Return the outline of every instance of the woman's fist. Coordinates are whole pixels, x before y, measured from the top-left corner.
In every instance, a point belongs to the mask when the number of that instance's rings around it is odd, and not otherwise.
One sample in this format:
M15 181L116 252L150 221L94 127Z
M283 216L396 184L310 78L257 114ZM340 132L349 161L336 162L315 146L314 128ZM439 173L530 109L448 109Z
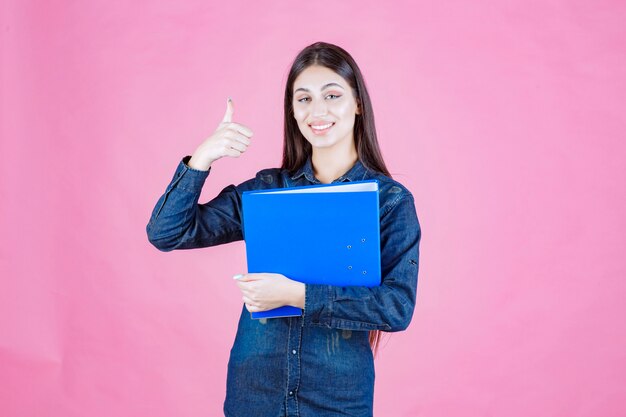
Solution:
M213 162L225 156L234 157L238 157L246 151L251 142L250 139L253 134L252 130L241 124L232 121L232 116L234 111L232 99L227 99L227 106L225 114L222 120L213 134L204 141L196 150L188 162L188 166L195 169L204 170L208 170Z

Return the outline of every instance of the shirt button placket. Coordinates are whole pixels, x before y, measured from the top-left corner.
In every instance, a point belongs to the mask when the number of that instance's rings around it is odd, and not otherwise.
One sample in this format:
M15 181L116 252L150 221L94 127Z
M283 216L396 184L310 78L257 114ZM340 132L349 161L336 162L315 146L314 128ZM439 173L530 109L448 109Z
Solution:
M297 391L300 381L300 356L299 354L302 328L299 317L289 317L289 325L288 366L287 406L287 416L298 416L299 414L297 399Z

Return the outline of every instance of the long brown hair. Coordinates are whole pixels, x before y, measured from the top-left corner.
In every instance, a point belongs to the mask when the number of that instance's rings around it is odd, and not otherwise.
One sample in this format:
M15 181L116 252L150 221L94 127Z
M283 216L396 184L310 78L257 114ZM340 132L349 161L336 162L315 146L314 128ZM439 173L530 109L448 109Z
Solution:
M360 69L350 54L339 46L324 42L316 42L306 47L297 55L292 64L286 83L284 102L284 137L282 169L286 169L289 173L293 173L305 163L307 159L312 153L312 148L310 144L301 133L294 117L292 101L293 97L293 85L299 74L309 66L316 65L327 67L342 77L352 89L353 95L361 107L361 113L355 115L354 138L358 158L364 166L371 170L379 172L391 178L383 160L377 140L372 104ZM376 356L382 335L381 330L374 330L369 332L369 340L370 346Z

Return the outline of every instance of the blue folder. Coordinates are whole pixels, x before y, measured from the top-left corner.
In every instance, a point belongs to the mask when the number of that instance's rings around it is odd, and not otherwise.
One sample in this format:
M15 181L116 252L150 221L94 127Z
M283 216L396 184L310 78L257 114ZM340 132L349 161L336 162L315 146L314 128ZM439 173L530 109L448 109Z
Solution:
M246 191L242 195L243 227L248 273L280 273L293 280L305 283L325 284L339 286L378 286L381 280L378 180L366 180L349 182L296 187ZM278 317L301 316L303 309L287 305L270 310L250 313L253 319Z

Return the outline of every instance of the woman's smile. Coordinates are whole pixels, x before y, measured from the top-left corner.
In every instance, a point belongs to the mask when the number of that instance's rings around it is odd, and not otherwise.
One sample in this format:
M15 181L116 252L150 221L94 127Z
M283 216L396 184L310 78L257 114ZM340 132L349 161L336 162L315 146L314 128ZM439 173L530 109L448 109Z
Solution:
M319 135L323 135L327 133L334 125L335 123L333 122L321 125L312 125L314 124L309 125L314 134Z

